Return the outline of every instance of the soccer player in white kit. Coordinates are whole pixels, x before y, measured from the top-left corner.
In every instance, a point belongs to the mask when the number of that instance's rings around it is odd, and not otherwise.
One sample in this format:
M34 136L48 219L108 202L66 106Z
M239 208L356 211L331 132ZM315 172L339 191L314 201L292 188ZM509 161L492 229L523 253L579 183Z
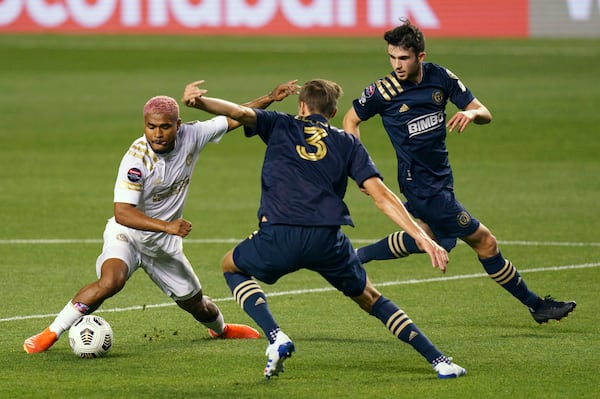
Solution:
M24 341L24 350L30 354L46 351L82 316L94 312L107 299L119 292L125 285L130 276L139 268L143 269L155 284L181 308L186 311L207 328L210 335L216 338L260 338L260 333L251 327L239 324L226 324L217 305L202 293L202 286L183 250L182 241L191 231L193 225L182 217L189 186L195 165L203 148L210 142L218 143L225 133L239 126L238 122L223 116L218 116L208 120L182 123L177 102L171 97L157 96L148 100L144 107L144 135L133 142L122 159L114 189L114 216L108 220L103 236L103 250L96 262L98 280L82 287L46 329ZM265 108L274 101L280 101L289 95L297 92L299 87L294 80L279 85L270 93L247 103L250 107Z

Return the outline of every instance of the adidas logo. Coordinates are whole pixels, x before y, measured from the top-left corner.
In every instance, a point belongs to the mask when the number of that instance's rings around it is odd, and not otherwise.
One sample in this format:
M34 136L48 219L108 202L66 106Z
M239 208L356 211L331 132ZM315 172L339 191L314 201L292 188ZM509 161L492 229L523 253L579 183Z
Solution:
M409 110L409 108L406 104L402 104L402 105L399 110L400 114L401 113L405 112Z
M259 297L256 301L254 305L256 306L266 303L266 301L261 297Z
M412 332L409 335L409 336L408 340L411 341L416 337L418 336L418 333L414 331L410 331Z

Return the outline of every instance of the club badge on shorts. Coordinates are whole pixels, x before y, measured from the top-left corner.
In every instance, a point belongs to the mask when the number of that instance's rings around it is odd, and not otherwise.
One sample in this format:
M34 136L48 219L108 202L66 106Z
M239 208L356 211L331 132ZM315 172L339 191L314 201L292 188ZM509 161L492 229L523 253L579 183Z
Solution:
M457 220L458 224L462 227L466 227L471 221L471 217L469 213L466 211L461 211L457 216Z

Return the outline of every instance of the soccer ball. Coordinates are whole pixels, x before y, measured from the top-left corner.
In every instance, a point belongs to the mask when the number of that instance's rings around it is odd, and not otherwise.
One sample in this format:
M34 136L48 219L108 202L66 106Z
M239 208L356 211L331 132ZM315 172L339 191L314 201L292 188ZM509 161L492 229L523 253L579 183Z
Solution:
M103 356L111 349L113 342L113 333L111 327L108 322L101 317L94 315L85 315L76 321L71 327L69 331L69 343L74 354L82 358L94 358Z

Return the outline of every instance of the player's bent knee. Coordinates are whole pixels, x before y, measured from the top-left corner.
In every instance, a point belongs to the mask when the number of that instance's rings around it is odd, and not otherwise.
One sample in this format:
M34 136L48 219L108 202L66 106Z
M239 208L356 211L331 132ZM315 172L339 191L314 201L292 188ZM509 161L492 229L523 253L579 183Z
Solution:
M239 270L236 266L233 260L233 250L229 250L224 256L221 263L222 270L225 274L227 272L234 273L239 271Z
M100 291L102 297L107 298L112 296L121 291L124 287L127 280L126 279L111 277L113 278L103 277L98 280L97 285Z
M498 248L496 238L490 233L484 237L474 249L477 253L479 257L483 259L488 258L495 256L498 252Z
M356 297L352 297L353 301L357 303L365 312L370 313L373 306L382 295L376 290L372 284L368 283L361 295Z

